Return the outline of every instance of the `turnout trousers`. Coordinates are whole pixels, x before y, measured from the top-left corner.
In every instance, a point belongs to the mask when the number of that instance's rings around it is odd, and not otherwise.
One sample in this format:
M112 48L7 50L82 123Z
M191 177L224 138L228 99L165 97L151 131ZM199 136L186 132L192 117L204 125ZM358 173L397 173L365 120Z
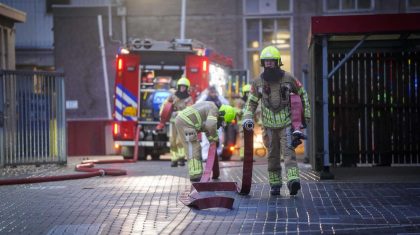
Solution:
M195 181L200 179L202 175L203 171L201 152L201 148L200 143L198 137L198 131L190 125L180 118L175 118L175 126L184 149L187 160L188 171L190 180Z
M271 187L276 186L282 186L282 179L281 154L283 154L286 173L287 181L295 180L299 180L299 170L297 164L295 151L291 144L291 126L287 126L284 128L271 128L263 127L263 138L264 144L268 151L268 163L269 183Z
M175 122L171 120L170 125L170 146L171 160L172 162L176 162L184 159L185 155L185 152L177 130L175 126Z

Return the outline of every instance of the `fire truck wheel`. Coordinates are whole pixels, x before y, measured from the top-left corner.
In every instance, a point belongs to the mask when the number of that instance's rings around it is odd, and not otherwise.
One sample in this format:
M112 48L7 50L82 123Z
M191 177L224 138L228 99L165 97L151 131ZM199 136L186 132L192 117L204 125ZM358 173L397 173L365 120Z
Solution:
M121 154L124 158L125 159L133 159L134 153L134 147L132 146L123 146L121 150ZM145 148L143 147L139 147L138 152L138 160L146 160L147 158L147 156L145 152Z
M147 160L147 157L146 152L144 147L140 147L139 145L138 154L138 160ZM134 147L133 149L133 155L134 153Z
M159 160L160 158L160 154L152 154L151 156L152 160Z

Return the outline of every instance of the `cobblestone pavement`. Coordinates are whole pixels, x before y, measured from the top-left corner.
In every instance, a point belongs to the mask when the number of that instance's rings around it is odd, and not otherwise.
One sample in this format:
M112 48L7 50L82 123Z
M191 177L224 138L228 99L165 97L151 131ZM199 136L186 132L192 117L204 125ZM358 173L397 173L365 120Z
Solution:
M267 180L265 159L258 159L254 168L251 195L245 196L224 192L217 193L235 197L234 209L230 210L218 208L199 211L185 206L177 199L181 193L189 189L190 185L185 167L171 168L168 161L151 161L123 164L97 165L96 167L122 168L128 171L128 176L112 176L24 185L0 186L0 234L188 234L371 234L420 234L420 180L407 183L396 182L364 181L320 181L307 165L301 164L302 189L296 197L289 196L284 184L280 196L273 197L269 195ZM80 160L76 158L66 167L59 167L54 165L38 167L30 166L1 169L0 173L2 178L19 176L24 177L63 174L74 174L74 160ZM241 182L241 161L222 162L220 180Z

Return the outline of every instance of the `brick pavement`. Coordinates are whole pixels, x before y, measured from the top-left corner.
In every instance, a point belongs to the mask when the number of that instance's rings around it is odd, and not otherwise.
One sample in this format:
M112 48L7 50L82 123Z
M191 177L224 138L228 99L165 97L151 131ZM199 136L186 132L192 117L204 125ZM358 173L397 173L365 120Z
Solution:
M405 234L420 233L420 180L407 183L372 181L318 181L316 175L305 165L300 165L302 172L302 189L297 197L290 197L284 184L280 197L270 197L267 181L265 159L258 159L254 169L252 190L250 196L242 196L226 192L217 193L235 197L234 209L230 210L218 208L200 211L186 207L177 199L182 192L189 189L186 167L170 168L168 161L150 161L131 164L120 164L100 165L96 167L122 168L128 170L128 175L115 177L106 176L86 179L0 187L0 234L184 234L364 234ZM48 166L38 168L28 167L0 170L2 177L74 173L72 164L66 167ZM240 162L222 162L220 179L240 181L241 173Z

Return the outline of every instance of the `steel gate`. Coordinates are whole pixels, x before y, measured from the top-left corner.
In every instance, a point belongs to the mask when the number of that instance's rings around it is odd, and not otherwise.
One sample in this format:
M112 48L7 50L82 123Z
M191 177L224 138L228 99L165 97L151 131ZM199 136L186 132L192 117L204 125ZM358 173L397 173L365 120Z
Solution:
M328 81L329 124L329 141L330 163L336 166L413 165L420 165L420 95L419 81L420 67L420 51L403 50L386 52L381 51L366 51L353 54ZM346 57L343 52L334 51L328 54L328 66L330 70Z
M29 72L0 70L0 161L1 166L9 165L28 164L59 163L66 163L67 159L66 146L66 129L64 99L64 79L63 74L59 73L45 72Z
M309 67L308 94L311 102L311 120L308 126L308 139L305 151L308 155L313 168L320 173L320 179L333 179L334 175L330 168L360 166L420 166L420 89L418 85L420 72L420 33L420 13L393 14L326 16L311 16L311 37L309 43Z

